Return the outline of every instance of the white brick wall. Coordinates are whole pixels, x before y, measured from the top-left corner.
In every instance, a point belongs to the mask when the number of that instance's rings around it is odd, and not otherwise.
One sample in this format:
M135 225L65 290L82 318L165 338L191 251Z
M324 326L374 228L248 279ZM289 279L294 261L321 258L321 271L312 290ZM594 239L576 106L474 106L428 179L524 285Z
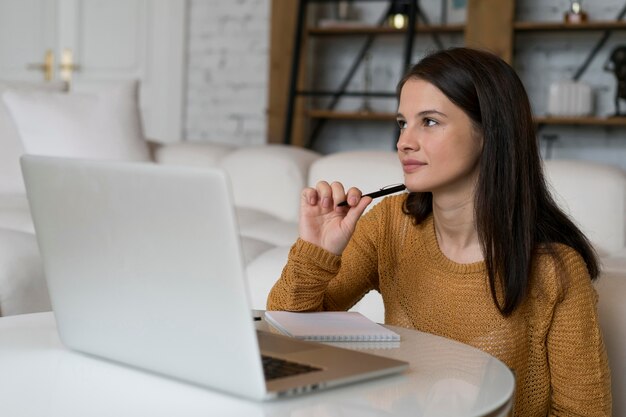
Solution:
M190 0L189 57L186 127L186 138L191 140L245 144L265 143L269 42L269 18L270 0ZM598 32L517 33L515 47L515 66L526 86L536 114L544 114L547 106L547 90L552 81L572 76L602 34ZM626 128L584 127L547 127L540 133L557 133L558 139L549 151L550 157L587 159L616 164L626 169ZM328 123L315 144L315 149L325 152L357 148L391 149L396 129L392 123L335 122ZM319 38L315 47L316 65L310 72L322 88L334 88L351 63L363 38L333 38L331 50L328 41ZM380 37L373 46L371 62L373 90L393 90L401 74L402 53L402 39ZM592 85L596 99L596 113L603 116L612 113L615 82L613 75L601 69L614 45L626 45L626 31L616 31L600 52L581 80ZM542 20L561 21L563 12L569 6L569 0L517 0L517 20ZM593 20L613 20L624 5L623 0L583 0L583 6ZM355 6L365 21L376 21L381 11L381 4L355 2ZM414 60L435 47L430 36L419 36L415 44ZM422 6L432 21L438 22L440 14L440 0L421 0ZM395 100L373 100L370 104L377 110L395 111ZM358 109L363 101L354 98L341 100L339 109ZM446 46L462 45L463 40L461 35L441 35ZM362 89L363 74L358 72L349 89ZM626 111L626 101L621 108ZM544 154L548 146L544 143Z
M241 144L260 144L266 141L266 119L269 41L269 0L189 0L188 67L185 127L184 137L189 140Z

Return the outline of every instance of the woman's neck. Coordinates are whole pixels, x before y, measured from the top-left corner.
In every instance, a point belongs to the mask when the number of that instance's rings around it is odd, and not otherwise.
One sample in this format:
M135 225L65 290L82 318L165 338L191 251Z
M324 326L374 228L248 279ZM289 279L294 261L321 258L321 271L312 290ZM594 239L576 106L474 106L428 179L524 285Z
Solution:
M453 261L459 263L471 263L483 260L483 255L479 240L474 217L474 199L473 195L465 196L461 198L447 198L433 195L433 213L435 228L437 239L440 249L444 255Z

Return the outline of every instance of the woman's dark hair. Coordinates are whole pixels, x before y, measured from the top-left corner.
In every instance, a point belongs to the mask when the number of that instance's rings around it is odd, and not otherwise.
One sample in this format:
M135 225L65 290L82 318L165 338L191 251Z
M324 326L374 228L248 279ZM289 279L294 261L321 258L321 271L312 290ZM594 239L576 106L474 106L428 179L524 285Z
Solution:
M525 298L531 271L533 255L542 247L556 257L553 243L561 243L574 249L583 257L592 280L598 276L599 270L596 254L586 237L558 207L549 193L544 177L529 100L522 83L513 69L501 59L491 53L467 48L454 48L429 54L412 67L398 84L398 97L403 86L409 79L421 79L435 86L467 114L483 138L483 148L480 159L474 206L477 230L487 269L492 298L503 316L509 316ZM403 210L419 223L432 213L432 193L410 193ZM503 289L503 301L498 301L498 285Z

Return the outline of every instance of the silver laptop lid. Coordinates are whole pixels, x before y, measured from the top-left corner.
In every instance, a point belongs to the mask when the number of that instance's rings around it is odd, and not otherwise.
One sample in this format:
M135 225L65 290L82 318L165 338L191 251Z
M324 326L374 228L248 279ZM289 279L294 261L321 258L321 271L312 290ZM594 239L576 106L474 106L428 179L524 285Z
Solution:
M93 161L35 156L24 156L22 166L54 311L62 341L72 349L104 357L247 397L262 398L265 394L265 385L244 276L244 269L230 190L223 171L215 169L197 169L134 163Z

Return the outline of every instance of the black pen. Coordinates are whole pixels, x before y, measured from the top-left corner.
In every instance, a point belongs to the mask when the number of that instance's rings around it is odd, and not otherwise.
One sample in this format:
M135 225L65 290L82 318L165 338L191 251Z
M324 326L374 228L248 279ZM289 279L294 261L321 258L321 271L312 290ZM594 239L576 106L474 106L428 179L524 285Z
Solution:
M368 197L375 198L384 196L401 191L405 190L407 188L403 183L398 185L385 187L380 189L380 190L363 195L362 197ZM344 201L340 203L339 202L338 206L347 206L349 202Z

